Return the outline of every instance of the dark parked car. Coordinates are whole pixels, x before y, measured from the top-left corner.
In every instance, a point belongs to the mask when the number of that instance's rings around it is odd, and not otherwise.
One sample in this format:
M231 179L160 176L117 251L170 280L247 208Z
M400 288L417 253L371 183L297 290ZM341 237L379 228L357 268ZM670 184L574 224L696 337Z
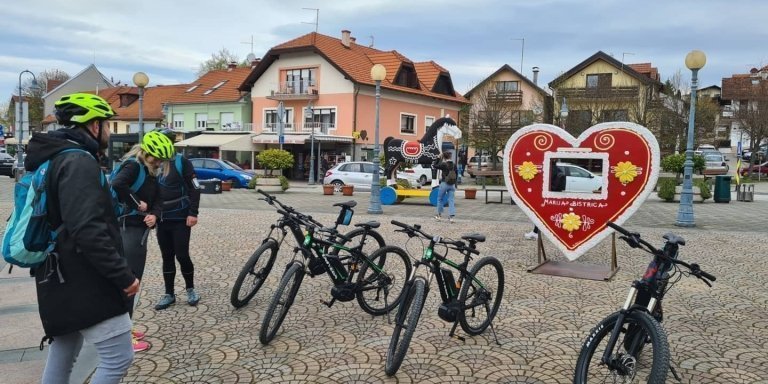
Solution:
M750 172L750 168L753 175L757 175L759 174L763 176L768 175L768 162L764 162L764 163L758 165L754 165L743 167L740 171L740 175L744 176L748 175Z
M253 177L253 173L245 170L232 163L218 159L206 158L194 158L190 160L194 168L198 179L203 180L216 178L223 181L231 181L234 188L246 187Z
M14 177L14 170L15 158L7 153L3 152L4 153L0 153L0 175L4 175L8 176L12 178Z

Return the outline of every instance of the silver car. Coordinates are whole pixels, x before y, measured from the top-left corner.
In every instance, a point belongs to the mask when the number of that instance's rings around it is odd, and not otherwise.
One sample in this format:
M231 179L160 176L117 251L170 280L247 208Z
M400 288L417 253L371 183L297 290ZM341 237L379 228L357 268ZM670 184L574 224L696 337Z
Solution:
M718 152L704 152L705 163L705 167L703 173L705 175L725 175L729 172L729 167L726 162L724 156Z
M327 171L323 179L323 184L333 184L336 191L341 191L342 185L353 185L356 190L370 190L371 186L372 176L375 168L373 162L345 162L338 164ZM397 178L407 180L412 188L418 184L418 178L413 175L398 171ZM384 169L379 166L380 174L380 178L385 178Z

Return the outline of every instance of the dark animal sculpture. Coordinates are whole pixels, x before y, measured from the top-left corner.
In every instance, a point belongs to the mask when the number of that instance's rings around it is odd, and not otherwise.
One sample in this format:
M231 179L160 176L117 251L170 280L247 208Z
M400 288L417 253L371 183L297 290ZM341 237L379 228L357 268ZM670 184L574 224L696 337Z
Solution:
M387 137L384 141L384 145L385 161L386 165L385 174L387 178L387 185L391 185L396 184L396 171L402 163L419 164L431 166L441 157L442 139L446 134L451 135L456 138L461 138L461 131L453 120L448 115L435 121L425 132L424 136L418 141L408 141L391 137ZM436 169L432 168L432 187L436 186Z

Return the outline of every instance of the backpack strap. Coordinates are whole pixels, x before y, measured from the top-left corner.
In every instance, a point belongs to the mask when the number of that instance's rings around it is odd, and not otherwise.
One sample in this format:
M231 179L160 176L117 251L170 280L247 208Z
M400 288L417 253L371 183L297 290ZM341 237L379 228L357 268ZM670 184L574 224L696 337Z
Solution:
M143 185L145 181L146 177L146 173L145 166L138 161L135 157L129 157L120 164L118 168L118 172L123 166L126 162L131 161L137 163L139 169L139 173L137 177L134 181L129 188L131 192L135 194Z

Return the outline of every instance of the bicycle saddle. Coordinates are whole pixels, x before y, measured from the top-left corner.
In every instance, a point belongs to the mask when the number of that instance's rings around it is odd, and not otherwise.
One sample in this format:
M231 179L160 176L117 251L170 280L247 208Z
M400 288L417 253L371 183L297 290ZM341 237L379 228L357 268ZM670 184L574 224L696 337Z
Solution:
M374 229L380 227L380 223L376 221L370 221L368 222L355 224L356 227L362 227L372 229L370 228Z
M669 243L676 245L683 245L683 247L686 243L683 237L676 235L672 233L668 233L662 236Z
M350 201L338 203L333 204L333 206L338 206L348 208L352 208L356 206L357 204L357 202L353 200L351 201Z
M463 235L461 238L464 240L480 242L484 242L486 239L485 235L477 233L473 233L471 234Z

